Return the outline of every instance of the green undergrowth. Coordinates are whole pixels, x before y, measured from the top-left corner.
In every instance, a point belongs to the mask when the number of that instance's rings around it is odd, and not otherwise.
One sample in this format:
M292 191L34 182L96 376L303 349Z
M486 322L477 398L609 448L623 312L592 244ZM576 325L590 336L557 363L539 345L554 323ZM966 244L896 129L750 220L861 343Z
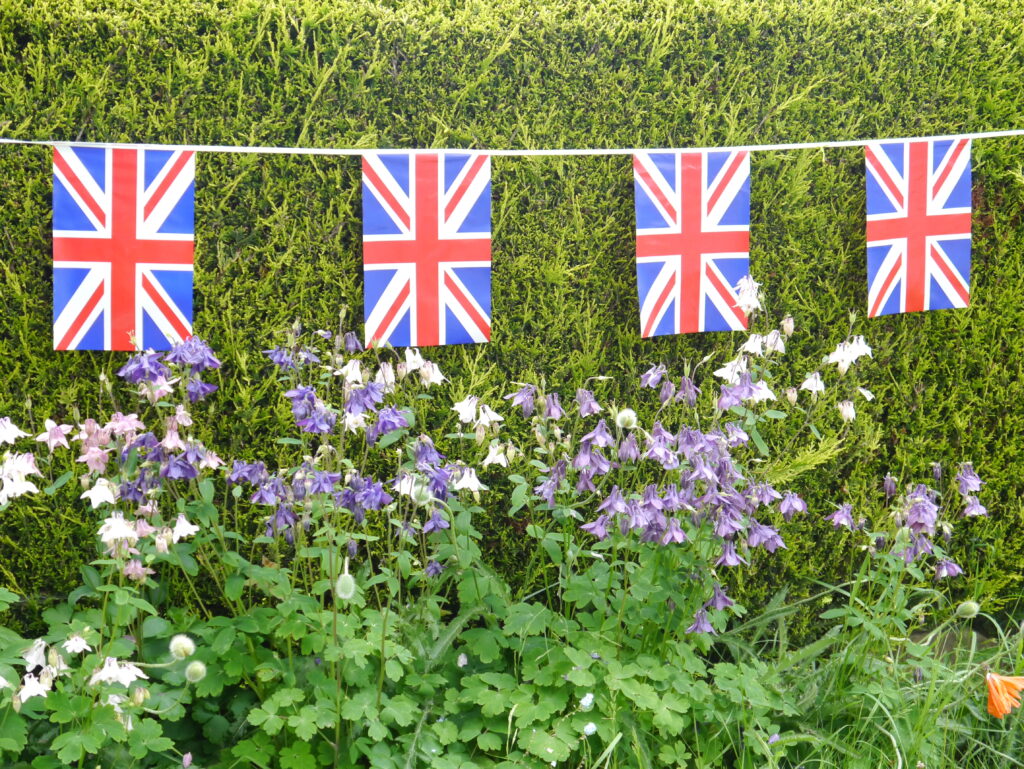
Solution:
M1024 92L1019 10L1015 2L727 2L335 2L1 2L0 16L0 135L18 138L336 147L677 147L907 136L1020 127ZM987 484L982 495L992 517L965 527L953 547L974 579L966 591L992 609L1011 608L1021 593L1024 378L1022 372L1024 141L999 139L975 142L972 306L966 310L866 320L863 163L859 148L756 153L752 162L752 271L764 287L772 320L791 312L798 326L778 384L795 384L853 327L876 351L862 371L877 400L865 405L840 446L819 446L802 458L808 471L785 482L806 495L813 515L786 530L786 557L759 566L738 587L749 606L765 600L783 584L846 578L855 556L841 537L822 538L822 515L844 500L870 515L887 470L906 482L927 479L934 461L953 474L957 463L971 459ZM493 162L493 341L490 345L438 350L431 355L460 391L496 400L516 381L545 381L565 396L594 376L600 399L630 406L637 400L638 375L660 361L678 376L686 362L730 356L739 338L728 333L640 340L636 294L630 159L617 157L496 158ZM337 328L341 307L361 308L359 165L356 158L202 154L197 163L195 327L224 360L210 423L223 427L198 436L226 458L281 455L290 417L264 355L276 332L299 318L309 327ZM51 352L50 153L44 147L1 147L0 157L0 413L36 430L48 416L68 421L117 406L101 392L98 375L112 377L124 354ZM71 486L43 502L23 500L0 513L0 582L26 596L34 609L67 591L92 544L93 521ZM520 533L495 514L483 527L486 556L508 575L520 569Z

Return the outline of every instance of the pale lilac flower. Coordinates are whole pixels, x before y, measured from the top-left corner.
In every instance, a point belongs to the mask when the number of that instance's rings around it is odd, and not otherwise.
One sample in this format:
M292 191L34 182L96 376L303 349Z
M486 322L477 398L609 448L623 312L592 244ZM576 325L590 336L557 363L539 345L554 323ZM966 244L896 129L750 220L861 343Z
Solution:
M558 393L551 393L546 396L544 418L558 420L564 416L564 411L560 403L560 399Z
M202 381L198 376L193 376L188 379L186 387L187 396L191 403L196 403L203 400L214 392L219 389L218 385Z
M598 512L605 511L609 511L614 514L623 513L626 509L626 503L617 485L613 485L612 489L608 496L604 499L597 509Z
M139 383L138 391L140 396L147 398L149 402L154 404L174 392L173 385L179 381L178 377L168 380L164 376L159 376L153 380L143 381Z
M191 752L186 752L182 757L182 769L189 769L191 766L193 761L193 757Z
M675 396L676 401L685 402L691 407L695 405L700 391L689 377L683 376L680 383L679 389Z
M786 521L789 522L795 513L805 513L807 510L806 502L794 492L787 491L779 505L779 509Z
M728 607L733 606L735 602L729 597L718 583L715 583L713 590L712 598L705 604L705 608L712 608L718 610L722 610Z
M444 566L436 560L430 560L427 565L424 571L425 575L432 578L440 575L444 570Z
M435 531L440 531L450 528L450 524L443 518L437 510L435 510L428 521L423 526L422 530L424 534L429 534Z
M614 439L608 431L605 420L601 419L590 433L585 434L581 439L581 446L593 446L601 448L608 447L614 444Z
M344 345L346 352L350 354L359 351L363 349L362 345L356 334L351 331L349 331L344 334Z
M963 517L987 516L987 508L980 504L978 497L973 495L966 496L966 506L962 514Z
M44 424L45 432L37 436L36 441L46 443L51 454L55 447L59 445L65 448L70 448L69 444L66 437L72 430L72 426L63 424L59 425L51 419L46 419Z
M951 560L943 559L938 561L935 568L935 580L959 576L963 573L961 567Z
M667 370L663 364L659 364L651 368L641 376L640 383L641 387L654 388L660 383Z
M396 430L409 427L409 423L405 415L395 407L390 406L383 409L378 413L378 417L376 423L366 430L366 440L370 445L374 445L379 438Z
M106 427L110 429L111 433L118 436L137 433L135 432L146 429L144 424L138 417L136 413L130 413L126 415L120 412L115 412L112 416Z
M670 380L667 379L662 382L659 394L659 402L664 405L665 404L672 399L675 394L676 389L674 383Z
M597 540L602 541L608 537L608 527L611 522L610 516L606 514L602 514L592 522L581 525L580 529L594 536Z
M584 417L601 412L603 408L597 403L592 393L582 388L578 388L576 392L576 397L575 399L579 409L580 416Z
M723 540L722 553L715 563L716 566L725 566L732 567L737 566L741 563L745 564L749 563L737 553L733 540Z
M926 487L919 484L914 491L907 498L907 507L905 511L907 527L915 534L919 535L925 533L934 535L938 516L938 506L932 499Z
M139 559L135 558L129 561L122 570L125 577L131 580L139 582L146 580L148 576L155 573L155 571L143 565Z
M210 346L196 336L192 336L173 347L171 351L162 359L167 363L190 367L190 374L197 374L204 370L220 368L221 363L215 356Z
M639 449L635 435L631 433L624 438L619 445L618 450L618 458L620 462L635 462L639 460L640 456Z
M895 478L889 473L887 473L883 480L883 488L887 502L896 494L897 488Z
M932 462L931 466L933 478L936 483L940 483L942 479L942 466L940 462Z
M675 517L671 517L665 530L660 539L661 544L666 545L672 543L680 544L686 542L687 538L685 533L682 529L679 520Z
M854 523L852 516L852 506L849 504L843 504L833 513L825 518L833 524L834 529L838 529L844 526L849 529L853 529Z
M785 549L784 543L777 530L772 527L764 525L752 519L749 526L747 542L750 547L763 547L768 553L773 553L780 548Z
M269 350L262 350L263 354L267 355L270 360L283 371L294 370L297 368L293 355L288 349L280 347L276 347Z
M0 420L0 445L7 443L13 444L18 439L22 437L27 437L29 434L23 431L15 425L14 425L9 417L2 417Z
M706 610L700 609L694 614L694 622L684 631L689 634L698 633L715 634L716 632L708 620Z
M513 393L504 396L504 400L512 400L512 405L521 407L524 418L528 418L533 414L535 406L534 400L536 391L536 387L531 384L523 384L519 390Z
M974 470L972 463L968 462L961 465L959 472L954 480L958 481L960 494L965 496L972 492L979 491L984 482L980 478Z

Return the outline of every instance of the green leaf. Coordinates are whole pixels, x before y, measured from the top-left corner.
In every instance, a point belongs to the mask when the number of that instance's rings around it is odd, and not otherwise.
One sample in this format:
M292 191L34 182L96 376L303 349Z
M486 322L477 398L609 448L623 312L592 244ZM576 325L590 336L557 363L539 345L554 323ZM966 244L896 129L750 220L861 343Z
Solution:
M380 449L386 448L408 435L408 429L399 429L388 433L379 439L376 445Z
M307 705L302 707L298 713L288 717L288 726L293 729L297 737L306 741L310 740L317 731L317 718L318 714L316 706Z
M307 769L315 764L309 744L305 742L295 742L281 750L279 757L279 764L282 769Z
M143 759L149 752L161 752L169 750L174 746L173 741L163 735L162 726L158 721L150 718L136 719L134 727L129 733L129 751L132 756L138 759Z
M749 430L749 434L755 446L762 456L769 456L769 450L767 445L757 429L756 426L751 426Z
M279 438L274 441L279 444L286 445L302 445L302 440L291 437L283 437Z
M529 488L525 483L521 483L513 489L510 498L510 503L509 514L513 514L525 506L529 493Z
M0 717L0 752L6 751L17 754L23 750L27 742L27 727L24 719L7 706Z
M786 413L778 410L772 409L764 411L763 416L771 419L778 420L785 419L787 415Z
M63 487L73 476L73 472L67 471L61 475L50 485L43 489L44 493L51 496L59 489Z

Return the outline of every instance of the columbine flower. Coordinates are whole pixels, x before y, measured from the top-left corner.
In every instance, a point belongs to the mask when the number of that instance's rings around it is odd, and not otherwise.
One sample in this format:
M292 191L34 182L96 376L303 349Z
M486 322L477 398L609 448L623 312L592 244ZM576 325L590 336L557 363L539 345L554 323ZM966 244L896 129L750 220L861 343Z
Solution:
M774 401L777 399L775 395L764 380L760 380L753 384L753 393L746 399L754 404L766 401Z
M1003 676L989 671L986 675L986 682L988 690L988 703L987 708L989 713L996 718L1001 719L1015 708L1020 707L1021 701L1020 694L1024 687L1024 677Z
M35 640L32 646L21 655L26 663L26 668L30 670L39 667L44 667L47 662L47 645L44 639L40 638Z
M435 385L439 385L447 380L435 363L431 361L425 361L420 369L420 379L423 386L428 387Z
M465 489L475 492L488 489L479 480L474 469L468 468L463 468L459 478L454 484L452 488L459 490Z
M597 519L592 522L581 525L580 529L595 537L597 540L602 541L608 537L608 526L611 522L610 516L606 514L602 514Z
M204 370L220 368L221 362L215 357L211 348L197 336L192 336L182 342L174 346L172 350L162 359L166 362L183 366L190 366L190 374L197 374Z
M787 400L790 404L795 405L798 399L798 390L794 387L788 387L785 391L785 396Z
M733 386L738 384L742 375L748 372L748 360L746 356L741 354L718 369L713 372L714 375L725 380L727 384Z
M487 456L480 465L485 467L493 464L497 464L503 467L508 467L508 460L505 448L501 443L493 442L489 447L489 451Z
M0 419L0 444L8 443L13 444L19 438L28 436L28 434L14 425L9 417L4 417Z
M938 561L935 568L935 579L937 580L961 575L962 571L961 567L951 560L943 559Z
M45 442L51 454L57 444L66 448L70 448L69 444L66 437L73 429L71 425L58 425L51 419L46 419L44 425L45 431L36 437L36 442Z
M583 417L601 412L602 408L596 401L592 392L581 388L577 388L575 401L578 405L580 416Z
M640 385L642 387L655 388L661 381L667 370L663 364L659 364L651 368L641 376Z
M134 680L150 678L142 670L132 663L126 661L122 662L113 657L106 657L103 666L97 669L90 678L89 685L92 686L98 683L119 683L127 688Z
M476 408L479 401L478 396L470 395L464 399L454 404L451 410L456 411L460 422L468 424L474 420L476 413Z
M199 532L200 528L194 525L187 520L184 514L179 514L172 531L172 539L174 543L191 536Z
M71 634L62 644L63 647L67 652L72 654L87 651L92 651L92 649L84 638L79 634Z
M959 490L962 495L966 496L971 492L978 492L983 482L974 470L972 463L968 462L962 465L959 472L955 478L959 485Z
M852 529L854 525L852 517L852 506L849 504L844 504L838 508L835 512L828 516L825 519L831 521L835 530L845 526L847 528Z
M800 386L800 389L809 391L816 398L818 393L824 392L825 386L821 378L820 373L816 371L808 375Z
M872 350L866 343L863 336L856 336L850 340L841 342L828 357L827 362L831 364L836 364L840 374L845 374L853 363L863 356L872 357Z
M549 393L545 399L545 410L544 414L545 418L557 420L564 416L564 411L560 403L560 399L558 393Z
M739 348L739 352L761 357L764 355L765 337L760 334L751 333L743 345Z
M149 575L155 574L155 571L143 565L139 559L134 558L127 563L122 570L125 577L133 581L140 582L145 581Z
M987 516L987 508L981 505L977 497L972 495L966 497L966 505L961 516L966 517Z
M35 675L30 673L24 676L22 685L16 696L22 704L32 697L37 696L46 697L50 687L45 685Z
M536 387L531 384L523 384L519 390L513 393L504 396L504 400L512 400L512 405L521 407L524 418L528 418L534 413L534 400L536 391Z
M837 404L837 408L843 421L846 422L850 422L854 421L856 414L854 404L851 400L843 400Z
M438 511L434 510L431 515L431 516L423 526L421 531L425 534L429 534L438 531L449 529L450 525Z
M496 412L487 405L481 404L479 410L479 415L474 426L477 427L487 428L498 423L498 422L503 421L503 417Z
M125 521L122 512L114 511L110 517L106 518L98 531L101 540L107 547L107 551L111 553L120 549L122 545L129 547L134 546L138 540L138 535L134 526Z
M872 401L875 397L871 391L867 389L862 387L858 387L858 392L868 401Z
M424 570L424 573L427 577L432 578L439 576L444 570L444 566L436 560L429 560Z
M615 421L618 428L623 429L632 429L636 427L638 423L637 415L634 410L626 408L619 411L615 417Z
M760 292L760 284L753 280L751 276L747 275L740 279L737 286L737 300L736 305L748 316L755 311L761 309Z
M356 385L362 385L364 381L363 373L359 359L351 359L347 364L333 372L335 376L343 376L346 383Z
M765 338L764 342L766 352L774 352L784 354L786 350L785 341L781 333L777 330L772 330Z
M694 616L694 622L686 629L685 633L698 633L715 634L716 632L708 620L706 610L700 608Z
M405 352L406 374L410 374L423 366L424 360L418 349L419 348L406 348Z
M787 338L792 336L794 332L795 326L793 317L791 315L787 315L783 320L781 324L781 331Z
M897 490L895 478L889 473L887 473L883 480L883 488L887 501L891 499L895 495Z
M794 514L799 513L805 513L807 510L807 505L795 492L787 491L778 507L787 523L791 520Z

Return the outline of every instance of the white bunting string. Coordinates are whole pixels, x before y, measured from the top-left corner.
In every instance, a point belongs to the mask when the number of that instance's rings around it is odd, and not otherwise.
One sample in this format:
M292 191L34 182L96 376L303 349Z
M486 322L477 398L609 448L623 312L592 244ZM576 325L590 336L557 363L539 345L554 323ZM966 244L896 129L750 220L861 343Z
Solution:
M622 148L543 149L492 149L445 147L437 148L328 148L214 145L137 143L113 142L79 142L48 140L31 140L0 137L0 145L26 145L60 147L122 148L127 149L182 151L209 153L344 156L359 156L371 153L435 153L441 151L479 153L491 156L516 157L632 155L641 152L711 151L724 149L756 152L854 147L861 147L873 142L894 142L978 139L1024 136L1024 129L1003 130L931 136L857 140L782 143L754 145L722 145L707 147L690 147L656 148L644 147Z

